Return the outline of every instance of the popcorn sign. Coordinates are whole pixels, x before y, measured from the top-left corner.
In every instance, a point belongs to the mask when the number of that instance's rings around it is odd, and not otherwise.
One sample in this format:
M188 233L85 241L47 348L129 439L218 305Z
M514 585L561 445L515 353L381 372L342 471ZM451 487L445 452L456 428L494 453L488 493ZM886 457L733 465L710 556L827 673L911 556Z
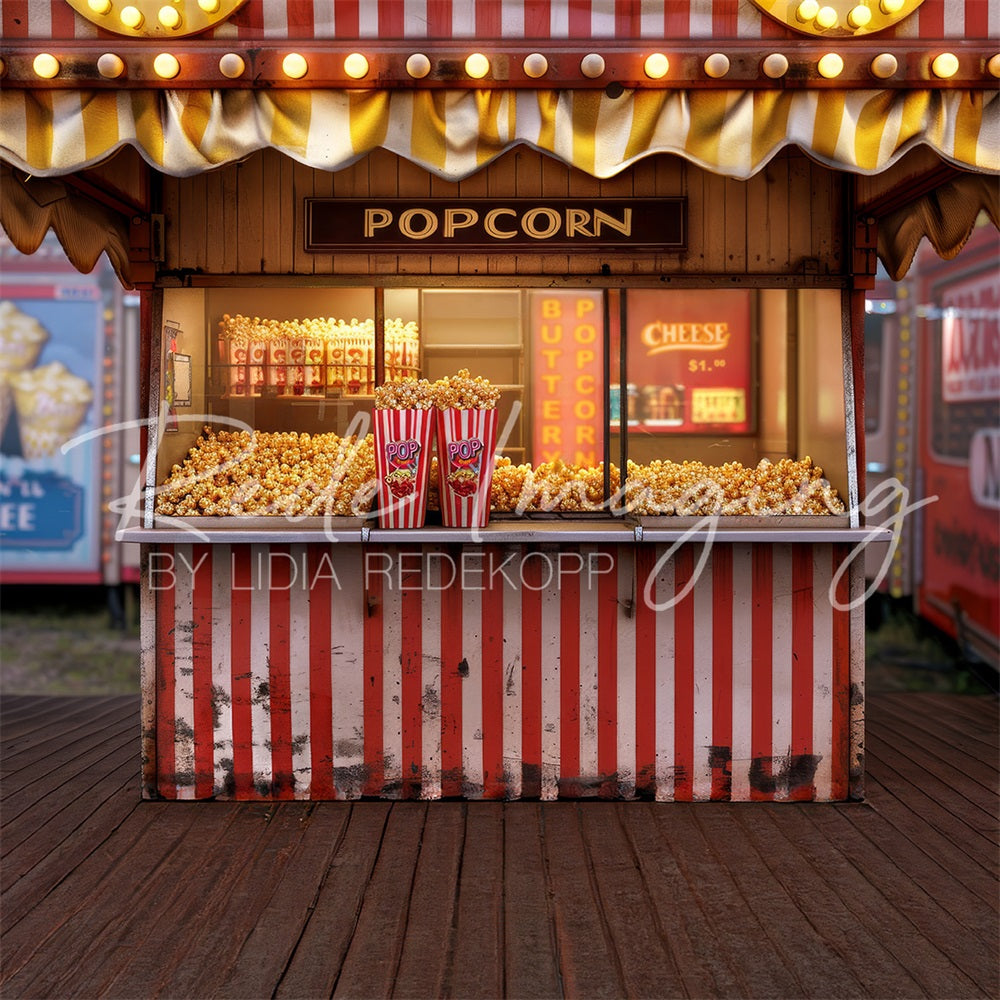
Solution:
M387 464L390 470L386 477L391 494L398 499L408 496L414 492L416 485L417 460L422 450L420 443L412 439L390 442L385 446Z
M475 492L480 476L480 461L483 449L483 442L477 438L450 442L448 448L449 472L447 478L448 487L460 496L470 496Z

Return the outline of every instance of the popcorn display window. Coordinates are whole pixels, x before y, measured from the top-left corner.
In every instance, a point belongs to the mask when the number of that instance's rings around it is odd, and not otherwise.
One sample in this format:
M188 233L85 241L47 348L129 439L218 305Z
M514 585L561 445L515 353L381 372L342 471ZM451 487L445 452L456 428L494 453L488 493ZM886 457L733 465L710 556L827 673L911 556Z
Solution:
M621 519L796 515L844 517L848 503L847 404L839 290L650 288L338 288L170 289L163 292L156 413L157 453L154 510L160 524L191 517L352 517L398 528L576 517ZM476 515L454 506L476 494Z

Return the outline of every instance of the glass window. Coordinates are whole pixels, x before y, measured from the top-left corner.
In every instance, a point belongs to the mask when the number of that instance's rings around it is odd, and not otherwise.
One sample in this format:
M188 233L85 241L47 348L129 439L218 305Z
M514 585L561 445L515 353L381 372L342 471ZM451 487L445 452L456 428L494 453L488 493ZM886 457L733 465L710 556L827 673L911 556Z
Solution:
M163 514L359 513L347 503L330 503L324 482L337 475L357 480L364 472L377 381L419 376L433 381L466 369L500 387L496 514L605 512L706 513L709 509L656 501L633 509L632 497L682 474L723 483L729 492L753 488L755 469L808 456L845 495L846 451L840 292L769 289L326 288L164 290L159 362L163 433L158 453L158 484L174 479L174 489L158 506ZM228 470L213 468L246 446L259 449L254 474L267 482L235 489ZM774 512L738 500L721 513ZM202 484L188 497L182 481L194 471Z

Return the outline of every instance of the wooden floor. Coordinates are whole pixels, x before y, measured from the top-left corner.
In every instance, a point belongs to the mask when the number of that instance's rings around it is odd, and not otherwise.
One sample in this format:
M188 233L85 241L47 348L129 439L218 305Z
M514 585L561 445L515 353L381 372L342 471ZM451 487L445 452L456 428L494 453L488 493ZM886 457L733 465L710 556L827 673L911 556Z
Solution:
M128 997L705 997L998 997L998 712L995 698L902 694L871 697L868 707L868 800L862 804L457 803L140 803L138 796L138 705L135 699L5 698L2 703L2 921L0 998Z

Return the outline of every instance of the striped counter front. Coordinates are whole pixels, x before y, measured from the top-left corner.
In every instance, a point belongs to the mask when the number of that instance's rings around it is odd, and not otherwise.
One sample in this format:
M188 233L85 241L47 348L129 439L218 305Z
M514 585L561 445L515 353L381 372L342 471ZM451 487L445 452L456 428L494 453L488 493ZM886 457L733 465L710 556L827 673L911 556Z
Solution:
M144 546L143 685L144 794L148 797L265 799L645 797L667 800L840 800L861 795L863 706L863 609L847 607L861 580L848 542L717 542L713 545L621 544L165 544Z

